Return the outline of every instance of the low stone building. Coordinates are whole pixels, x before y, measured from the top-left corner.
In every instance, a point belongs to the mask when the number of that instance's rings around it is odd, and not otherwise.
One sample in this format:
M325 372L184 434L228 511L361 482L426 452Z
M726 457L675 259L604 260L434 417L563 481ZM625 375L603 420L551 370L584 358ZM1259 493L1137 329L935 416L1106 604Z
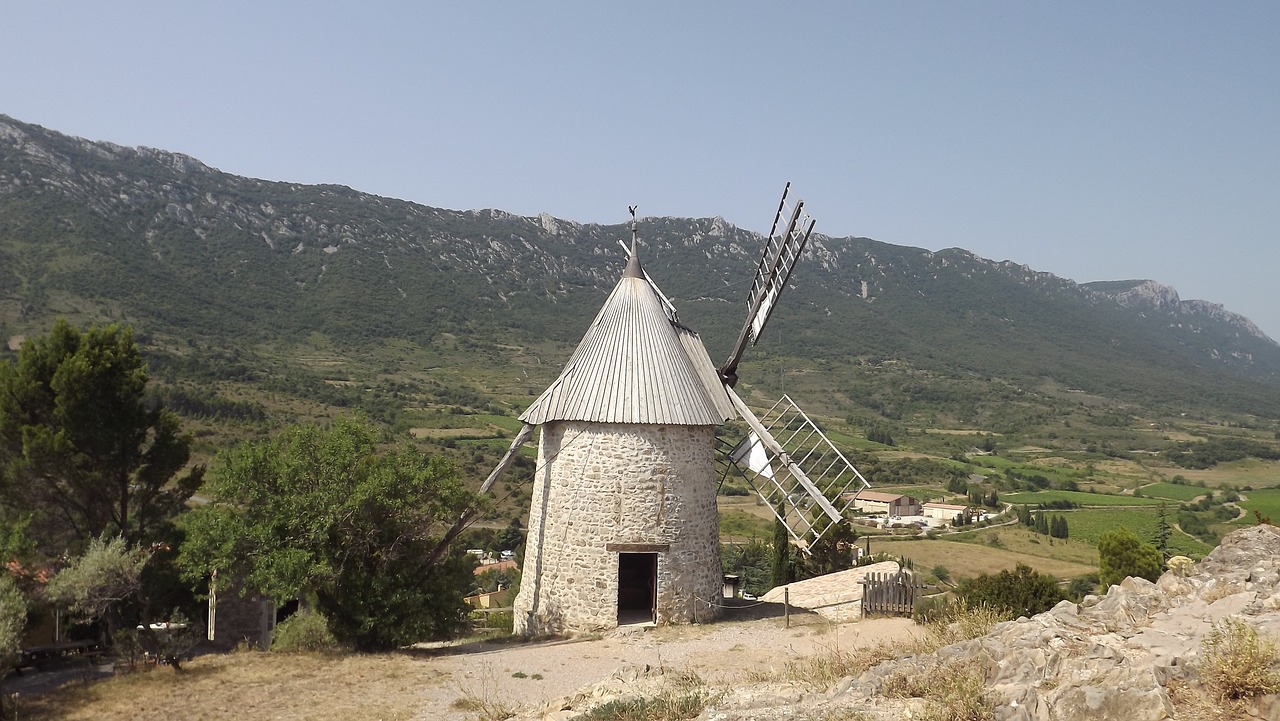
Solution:
M949 522L953 522L968 510L968 506L957 504L951 504L936 502L926 502L921 505L922 511L922 515L928 518L940 519Z
M275 604L269 599L254 593L241 594L239 586L215 572L210 582L207 612L207 639L213 647L222 650L230 650L242 644L258 649L265 649L270 647L277 620Z

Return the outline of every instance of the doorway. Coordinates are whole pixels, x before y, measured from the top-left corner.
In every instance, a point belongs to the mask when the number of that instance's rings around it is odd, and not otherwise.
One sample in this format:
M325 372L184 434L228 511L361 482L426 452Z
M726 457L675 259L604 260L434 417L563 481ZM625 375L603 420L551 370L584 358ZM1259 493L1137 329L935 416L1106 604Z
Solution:
M618 625L655 622L657 571L657 553L619 553L618 589Z

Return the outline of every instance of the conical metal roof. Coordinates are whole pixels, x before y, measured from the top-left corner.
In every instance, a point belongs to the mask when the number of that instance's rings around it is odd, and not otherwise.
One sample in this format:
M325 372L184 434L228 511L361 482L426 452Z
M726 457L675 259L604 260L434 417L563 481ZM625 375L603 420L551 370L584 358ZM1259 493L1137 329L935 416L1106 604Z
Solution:
M608 298L557 380L519 417L528 424L565 420L632 424L719 425L736 415L713 365L697 334L669 320L656 291L645 278L633 253L623 276Z

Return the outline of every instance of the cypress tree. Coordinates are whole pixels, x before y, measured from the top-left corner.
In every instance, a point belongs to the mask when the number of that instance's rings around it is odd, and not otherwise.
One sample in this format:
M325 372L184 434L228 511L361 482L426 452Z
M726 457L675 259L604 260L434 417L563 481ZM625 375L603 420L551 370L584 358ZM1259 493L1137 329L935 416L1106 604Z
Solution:
M789 533L781 520L776 520L773 544L773 562L771 568L771 583L773 587L785 585L790 582L790 544Z

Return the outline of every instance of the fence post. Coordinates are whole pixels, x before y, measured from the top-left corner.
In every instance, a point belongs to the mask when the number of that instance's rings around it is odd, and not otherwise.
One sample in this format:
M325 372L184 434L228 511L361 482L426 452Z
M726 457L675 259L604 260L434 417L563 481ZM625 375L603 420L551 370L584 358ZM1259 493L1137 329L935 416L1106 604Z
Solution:
M790 628L789 613L789 586L784 587L784 620L785 628Z

